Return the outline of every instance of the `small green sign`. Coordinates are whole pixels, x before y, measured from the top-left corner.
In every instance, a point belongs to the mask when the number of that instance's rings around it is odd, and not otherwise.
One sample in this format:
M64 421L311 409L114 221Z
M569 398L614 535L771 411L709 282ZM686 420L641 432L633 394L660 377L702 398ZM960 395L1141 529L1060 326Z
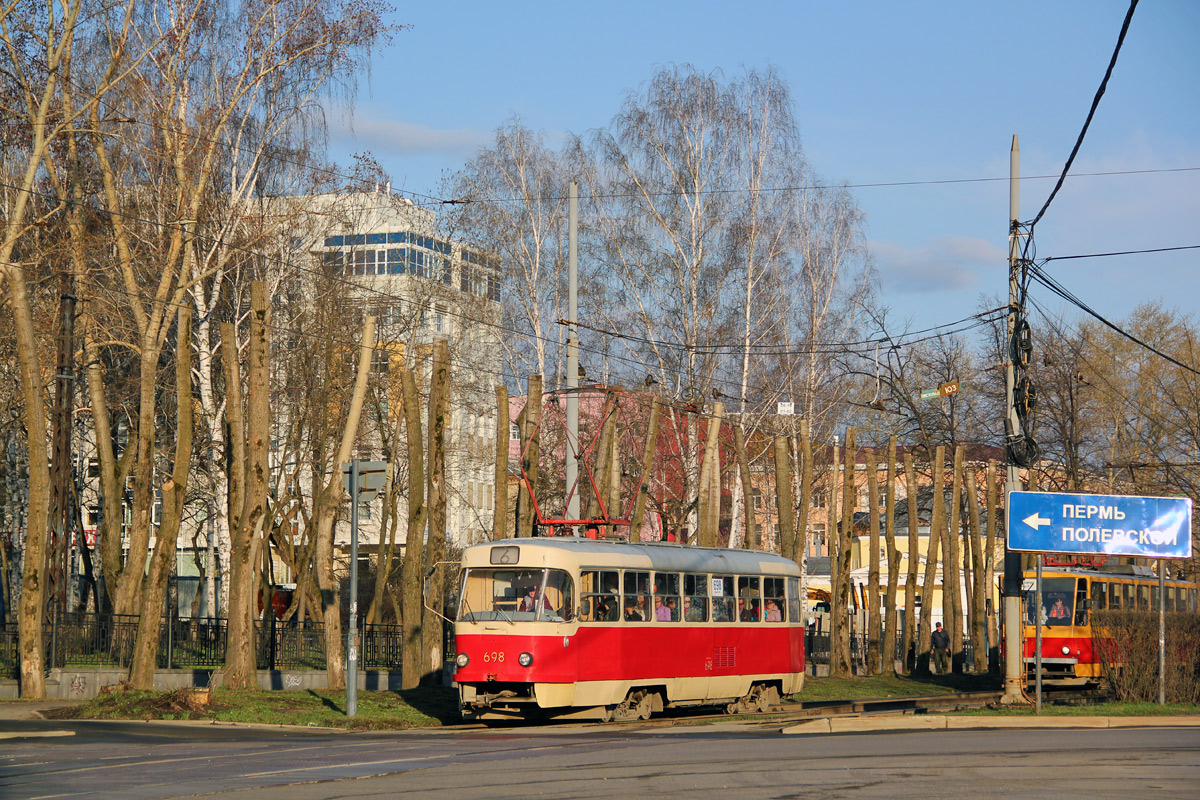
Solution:
M939 397L940 395L939 389L925 389L921 390L920 397L923 400L935 398Z

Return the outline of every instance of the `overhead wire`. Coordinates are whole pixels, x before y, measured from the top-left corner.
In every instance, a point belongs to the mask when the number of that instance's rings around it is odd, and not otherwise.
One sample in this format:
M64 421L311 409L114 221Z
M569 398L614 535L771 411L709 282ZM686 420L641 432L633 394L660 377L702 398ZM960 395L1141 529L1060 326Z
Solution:
M1044 215L1064 183L1071 166L1080 149L1113 72L1131 22L1138 0L1131 0L1114 49L1104 76L1095 94L1085 121L1060 176L1050 194L1036 216L1027 226L1031 237L1034 228Z
M1157 425L1194 437L1197 433L1177 421L1167 418L1153 416L1153 412L1147 409L1144 404L1128 395L1111 380L1106 370L1102 369L1088 358L1084 351L1078 350L1077 357L1090 369L1090 373L1103 383L1104 387L1088 384L1102 393L1110 400L1115 400L1118 407L1123 406L1145 417L1149 416ZM1031 298L1031 303L1040 313L1057 335L1064 339L1069 338L1066 331L1067 323L1061 317ZM1095 346L1096 342L1086 339L1086 329L1079 329L1084 342Z
M1027 266L1031 277L1060 297L1080 309L1125 338L1171 363L1196 375L1200 375L1200 370L1182 362L1126 331L1118 325L1109 320L1086 304L1047 273L1035 262L1031 261Z

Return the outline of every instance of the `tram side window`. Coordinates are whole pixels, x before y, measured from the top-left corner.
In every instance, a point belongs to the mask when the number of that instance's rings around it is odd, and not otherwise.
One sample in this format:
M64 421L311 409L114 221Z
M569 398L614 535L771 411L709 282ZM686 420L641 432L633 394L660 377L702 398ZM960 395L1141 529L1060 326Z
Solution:
M1093 580L1091 587L1091 597L1093 610L1099 611L1107 609L1108 587L1107 583L1097 580Z
M648 599L651 589L649 572L635 571L624 571L624 594L622 615L625 621L633 621L638 622L650 620L649 613Z
M708 576L704 574L684 574L683 579L683 621L688 622L707 622L708 592Z
M1166 605L1165 610L1169 612L1174 612L1176 609L1176 594L1175 587L1169 586L1165 588L1166 594Z
M739 576L738 581L738 621L745 622L758 622L761 617L761 605L760 580L758 576Z
M1136 586L1137 609L1141 611L1145 611L1149 609L1149 595L1148 588L1145 584Z
M1195 613L1198 609L1198 602L1197 589L1188 589L1188 611Z
M728 622L735 621L734 602L735 597L733 577L713 575L710 583L712 598L712 621L717 622Z
M1123 584L1124 590L1124 599L1122 607L1126 610L1134 610L1136 607L1134 598L1135 588L1132 583Z
M532 607L537 604L543 607L538 610L540 618L544 618L553 621L571 621L574 617L574 595L572 578L567 572L560 570L548 570L542 603L536 603L531 599L526 599L526 607Z
M801 609L800 581L796 578L789 578L787 581L788 598L787 603L787 612L785 616L785 621L790 620L794 623L802 622Z
M1087 604L1086 601L1088 596L1087 581L1085 578L1079 578L1077 582L1077 588L1075 600L1075 617L1074 624L1079 625L1088 625L1088 620Z
M786 622L785 579L781 578L765 577L763 581L763 589L764 605L763 618L765 622Z
M679 574L657 572L655 576L654 587L654 620L662 622L677 622L681 620L679 604L680 597L679 586Z
M1120 583L1106 583L1108 590L1108 608L1111 610L1119 610L1122 606L1122 589Z
M615 621L619 618L619 573L615 571L590 570L581 572L581 601L580 616L581 620L602 622Z

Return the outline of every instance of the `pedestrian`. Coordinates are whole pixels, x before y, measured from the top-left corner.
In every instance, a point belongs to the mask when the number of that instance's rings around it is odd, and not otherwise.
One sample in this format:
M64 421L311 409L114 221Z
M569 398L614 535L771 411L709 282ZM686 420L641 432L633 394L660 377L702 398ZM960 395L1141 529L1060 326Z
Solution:
M950 650L950 636L943 630L942 622L935 622L935 629L931 635L931 653L939 675L948 673Z

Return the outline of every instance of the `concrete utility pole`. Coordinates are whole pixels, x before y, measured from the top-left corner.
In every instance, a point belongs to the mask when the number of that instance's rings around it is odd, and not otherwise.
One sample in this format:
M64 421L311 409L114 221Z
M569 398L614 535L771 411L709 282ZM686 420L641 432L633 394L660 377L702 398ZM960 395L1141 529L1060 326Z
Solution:
M1010 154L1009 270L1009 308L1007 320L1008 352L1005 371L1006 385L1006 462L1005 509L1009 507L1011 492L1022 490L1018 466L1013 460L1009 445L1021 428L1014 404L1015 374L1012 347L1019 317L1017 305L1020 254L1019 231L1019 138L1014 134ZM1021 646L1020 593L1022 583L1020 553L1009 551L1006 544L1004 563L1003 593L1004 615L1005 667L1005 688L1002 703L1007 704L1023 703L1021 680L1022 653Z
M569 183L568 300L568 337L567 341L566 410L567 443L565 462L565 485L570 497L565 515L568 520L578 520L580 516L580 503L578 481L578 464L577 449L579 445L578 378L578 329L576 324L578 315L577 235L578 221L578 187L576 181Z

